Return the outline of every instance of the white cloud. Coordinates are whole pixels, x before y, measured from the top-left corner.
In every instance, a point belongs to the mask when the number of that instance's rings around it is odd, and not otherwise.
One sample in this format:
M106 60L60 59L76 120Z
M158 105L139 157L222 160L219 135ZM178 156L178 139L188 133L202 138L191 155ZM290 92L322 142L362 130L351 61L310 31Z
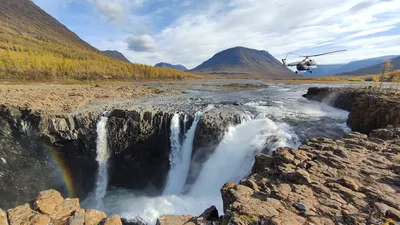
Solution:
M278 58L285 56L289 52L298 52L304 54L311 54L344 48L348 48L348 52L339 55L325 56L317 59L323 63L339 63L351 60L378 56L378 54L399 54L399 42L396 35L392 34L385 38L388 34L399 27L400 19L397 12L400 11L400 1L350 0L276 0L221 0L217 1L205 0L191 4L190 10L176 11L176 17L161 30L155 29L148 31L146 35L135 35L123 40L129 45L129 49L141 53L137 54L125 53L132 61L153 64L159 61L164 61L176 64L179 63L189 67L194 67L218 52L229 47L242 46L259 49L265 49ZM154 16L150 12L145 19L151 22Z
M134 8L139 6L145 2L147 0L86 0L93 5L94 5L98 12L100 14L106 17L107 21L115 25L120 25L126 18L127 20L127 13L131 11Z

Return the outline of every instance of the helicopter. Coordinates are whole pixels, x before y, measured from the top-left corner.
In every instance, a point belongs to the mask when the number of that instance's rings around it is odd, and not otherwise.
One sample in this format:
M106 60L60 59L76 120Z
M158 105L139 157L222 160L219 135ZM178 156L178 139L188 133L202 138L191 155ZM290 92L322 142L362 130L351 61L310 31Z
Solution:
M317 68L317 65L315 61L309 57L316 57L331 54L347 51L348 50L339 50L337 51L328 52L314 55L305 56L296 54L297 53L289 53L287 54L285 59L282 59L283 65L288 67L292 67L296 66L297 70L295 73L298 74L298 72L307 71L311 73L312 73L313 69ZM290 63L287 64L286 61L289 55L292 55L290 54L302 57L304 57L305 58L301 61Z

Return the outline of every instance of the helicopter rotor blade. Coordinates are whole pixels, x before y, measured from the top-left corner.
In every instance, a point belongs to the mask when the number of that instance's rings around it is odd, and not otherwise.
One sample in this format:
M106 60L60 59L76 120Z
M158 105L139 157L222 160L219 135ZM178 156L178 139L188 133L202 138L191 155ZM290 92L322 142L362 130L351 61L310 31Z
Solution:
M337 50L339 51L335 51L324 53L314 55L306 56L303 57L314 57L326 55L331 54L342 52L347 51L348 50Z

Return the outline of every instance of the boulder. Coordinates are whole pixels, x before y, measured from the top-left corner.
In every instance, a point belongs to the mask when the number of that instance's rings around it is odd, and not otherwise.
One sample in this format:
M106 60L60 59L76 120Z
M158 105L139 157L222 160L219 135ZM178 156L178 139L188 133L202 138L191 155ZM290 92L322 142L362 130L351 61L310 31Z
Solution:
M179 216L173 215L164 215L157 218L157 220L156 225L188 225L190 224L189 221L194 218L193 217L192 215L183 215ZM195 224L193 223L192 223L193 225Z
M1 209L0 210L0 225L8 225L8 221L6 212Z
M113 215L111 216L105 220L104 225L122 225L121 218L117 215Z
M103 219L107 218L106 214L103 212L102 212L95 210L90 209L85 211L84 222L85 225L96 225L100 223Z
M48 191L43 191L39 193L40 194L35 197L33 204L33 208L38 211L44 214L46 214L52 216L55 212L56 207L62 203L64 199L63 198L60 193L55 190L46 190Z

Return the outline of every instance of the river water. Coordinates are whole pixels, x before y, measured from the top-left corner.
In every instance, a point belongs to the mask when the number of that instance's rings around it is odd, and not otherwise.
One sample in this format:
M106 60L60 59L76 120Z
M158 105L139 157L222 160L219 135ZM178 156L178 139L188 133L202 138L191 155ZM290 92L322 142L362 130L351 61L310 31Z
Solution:
M236 182L250 174L254 160L254 156L259 152L270 153L280 147L298 147L305 139L318 136L337 138L350 131L345 124L349 113L332 107L324 103L309 101L301 96L307 92L308 85L293 85L275 84L263 89L247 91L230 91L217 89L213 86L199 87L188 90L187 94L180 96L163 97L163 101L153 100L141 104L166 104L170 107L175 104L177 109L183 110L175 115L171 124L171 168L163 194L152 195L147 191L134 191L110 187L102 200L102 205L97 208L111 214L118 214L130 220L141 219L150 224L154 224L158 216L165 214L186 214L199 215L207 208L214 204L222 213L222 200L220 194L220 189L224 183L232 181ZM242 123L230 127L212 154L200 167L199 175L193 183L189 184L185 183L190 168L193 140L197 123L205 110L216 110L213 108L226 107L242 114ZM180 116L185 117L186 112L197 112L194 124L184 129L185 134L179 134L180 127L178 120ZM182 139L179 135L183 135Z

